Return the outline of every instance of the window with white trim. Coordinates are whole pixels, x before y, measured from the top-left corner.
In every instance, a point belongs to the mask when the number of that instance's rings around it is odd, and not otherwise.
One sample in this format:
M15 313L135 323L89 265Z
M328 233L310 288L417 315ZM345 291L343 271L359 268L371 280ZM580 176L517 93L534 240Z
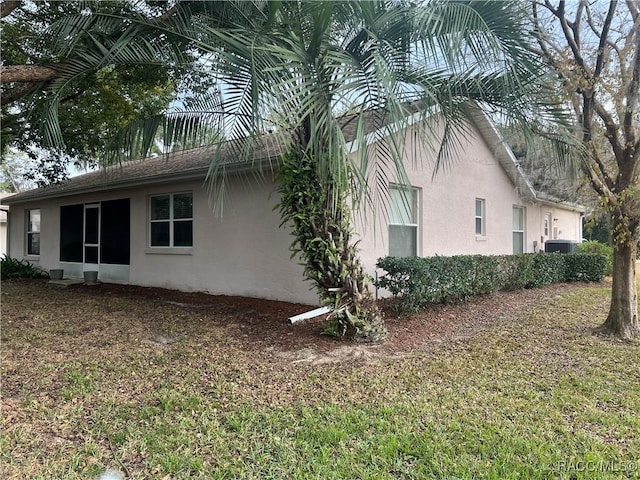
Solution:
M550 213L545 213L544 219L543 232L544 237L549 237L550 233L551 215Z
M156 195L150 197L150 247L192 247L193 243L193 196L191 192L170 194Z
M389 192L390 199L389 220L389 255L398 257L417 256L418 252L418 200L417 189L395 186L391 186Z
M486 232L485 225L485 199L475 198L475 231L476 235L481 236L485 236Z
M35 256L40 255L40 238L41 216L41 209L31 209L27 211L27 233L26 237L27 249L27 255L33 255Z
M513 253L516 254L524 253L525 249L525 207L516 206L514 205L512 210L513 222Z

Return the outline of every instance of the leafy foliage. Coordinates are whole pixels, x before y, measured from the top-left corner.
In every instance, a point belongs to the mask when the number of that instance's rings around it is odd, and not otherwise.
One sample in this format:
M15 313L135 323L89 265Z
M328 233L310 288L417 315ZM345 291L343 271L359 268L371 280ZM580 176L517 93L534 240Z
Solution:
M54 145L62 140L57 116L61 95L78 75L105 65L127 66L142 65L185 66L189 61L187 45L207 60L202 65L224 84L220 109L224 115L224 133L233 139L257 136L274 126L283 132L285 149L291 153L283 170L281 213L285 222L292 221L296 238L294 249L303 255L306 276L322 289L323 301L335 304L333 332L354 334L376 339L382 331L381 320L370 297L355 246L351 241L351 223L345 201L370 202L376 209L385 208L389 182L406 183L404 136L395 133L411 126L433 150L439 163L450 159L458 138L480 103L527 129L530 121L554 118L555 109L549 105L541 64L529 54L530 38L525 35L526 12L518 2L467 1L300 1L281 2L241 1L179 2L171 18L159 25L157 19L135 12L78 12L56 22L57 52L83 52L83 61L68 63L65 75L52 86L59 96L48 99L42 130L44 139ZM114 142L114 156L149 150L162 116L154 116L147 122L139 122ZM216 108L186 109L177 117L184 128L175 128L175 134L196 133L208 123L197 119L214 116ZM219 206L225 186L226 163L215 156L208 175L213 203ZM386 131L378 155L370 155L367 148L358 148L353 155L347 143L363 145L370 129ZM346 111L350 116L356 137L346 139L341 121ZM436 135L426 122L436 114L442 123ZM239 147L231 154L246 159L248 154Z
M535 288L563 281L602 281L606 268L606 256L598 254L573 254L565 255L555 254L529 254L494 256L477 255L469 256L402 257L385 257L378 260L377 266L388 272L377 280L376 285L387 290L399 299L399 309L405 311L418 311L436 303L453 303L467 300L473 296L503 290L513 290L521 288Z
M565 256L565 280L570 282L573 281L591 281L600 282L604 277L608 268L609 262L609 258L605 255L597 253L578 253Z
M28 175L40 185L65 180L67 165L74 163L78 166L95 166L117 133L128 125L164 112L185 88L195 92L206 90L212 83L212 79L198 74L193 68L186 68L186 59L196 60L186 53L187 43L174 42L173 46L184 53L185 64L154 62L138 63L115 57L100 46L116 39L124 33L122 27L110 28L105 23L89 32L83 24L74 29L61 28L61 23L77 16L87 19L99 14L154 18L168 6L167 2L155 2L153 6L148 2L116 2L82 1L54 2L35 1L30 8L26 2L2 22L3 50L3 66L33 65L55 67L57 74L52 80L2 84L3 94L28 85L34 92L2 106L2 155L7 154L6 147L12 146L28 154L37 164Z
M533 24L531 29L538 42L538 48L534 49L555 73L558 95L564 97L567 107L573 117L571 133L581 146L583 172L607 213L616 266L612 276L613 282L610 311L601 329L625 339L640 339L640 325L637 314L637 286L630 279L635 277L635 262L640 236L640 57L638 50L640 43L640 10L636 1L593 2L585 0L570 3L562 1L531 2Z
M585 183L578 176L580 150L576 149L567 150L567 155L561 156L562 162L553 162L549 159L559 157L554 150L555 144L545 131L538 132L532 139L527 138L524 132L518 126L502 127L500 131L505 140L509 145L518 163L536 191L551 195L561 200L585 204L582 192Z
M613 246L600 242L596 240L590 240L582 242L578 246L578 252L582 253L591 254L598 254L604 256L607 260L605 274L607 275L611 275L613 270Z
M1 277L3 280L15 278L37 278L46 277L49 275L44 270L28 261L23 259L17 259L4 255L0 260L0 265Z
M527 288L536 288L541 287L555 283L563 282L565 279L565 270L566 256L558 253L550 254L538 254L533 256L533 277L526 285Z

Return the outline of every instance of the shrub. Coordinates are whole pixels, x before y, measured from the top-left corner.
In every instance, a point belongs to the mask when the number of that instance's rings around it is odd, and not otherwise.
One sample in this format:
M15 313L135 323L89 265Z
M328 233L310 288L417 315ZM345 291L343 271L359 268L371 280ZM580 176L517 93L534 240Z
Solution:
M607 264L608 260L605 255L597 254L585 254L577 253L565 255L565 280L569 282L574 281L589 281L600 282L604 277L607 270Z
M530 254L491 256L459 256L445 257L441 256L421 258L417 257L385 257L378 260L377 266L387 272L375 282L376 286L387 290L399 299L399 311L418 311L433 303L452 303L466 300L474 295L485 294L500 290L511 290L540 287L564 281L601 281L605 273L606 256L598 254L542 254Z
M5 255L0 260L0 264L1 278L4 280L12 278L34 278L47 277L48 275L45 271L26 260L12 258Z
M599 254L605 256L607 260L606 267L606 275L611 275L613 271L613 247L604 243L602 243L596 240L591 240L582 242L578 246L578 253L595 254Z
M534 254L519 254L517 255L505 256L505 260L507 263L509 269L509 273L506 279L506 282L500 290L515 290L525 288L534 282L535 278L534 261Z
M533 260L533 269L535 273L531 281L525 286L528 288L537 288L555 283L561 282L565 280L565 256L559 253L551 253L547 254L535 254Z
M386 257L378 260L377 266L388 272L376 282L376 286L386 289L399 298L401 311L417 311L430 304L439 303L452 303L466 300L474 295L485 294L508 288L522 288L530 281L532 273L530 256L463 256L443 257L439 256L422 258L414 257Z

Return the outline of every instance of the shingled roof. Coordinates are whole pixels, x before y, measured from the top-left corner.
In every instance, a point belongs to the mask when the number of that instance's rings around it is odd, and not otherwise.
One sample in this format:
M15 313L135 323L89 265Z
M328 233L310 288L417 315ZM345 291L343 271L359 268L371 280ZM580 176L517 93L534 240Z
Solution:
M45 199L113 189L168 182L204 178L219 147L219 165L232 172L262 168L272 168L283 154L286 137L282 132L262 135L252 139L246 138L228 141L218 144L189 149L108 166L99 170L76 176L61 183L31 190L13 195L3 200L5 204L21 203L37 199ZM362 124L365 135L377 131L390 123L391 117L384 109L374 109L366 112ZM346 143L352 142L356 138L358 127L358 115L345 115L339 121ZM411 114L415 111L415 107L409 106Z
M16 194L3 200L7 204L20 203L36 199L45 199L98 191L175 181L197 179L204 179L219 147L220 164L231 171L239 171L265 167L275 163L284 151L282 135L273 134L260 136L253 142L231 142L194 148L108 166L99 170L73 177L61 183Z

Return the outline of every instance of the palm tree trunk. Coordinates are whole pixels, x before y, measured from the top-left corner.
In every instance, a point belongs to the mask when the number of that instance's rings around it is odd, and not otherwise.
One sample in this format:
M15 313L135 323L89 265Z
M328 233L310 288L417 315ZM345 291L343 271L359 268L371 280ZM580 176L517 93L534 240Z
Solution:
M351 217L345 205L344 196L335 185L323 185L318 176L315 162L303 154L290 153L283 158L279 177L281 198L279 207L284 223L288 222L292 224L295 239L291 247L292 251L301 255L306 279L312 281L324 304L331 305L334 309L328 318L325 327L327 333L342 336L351 336L358 341L381 342L387 336L382 316L368 288L368 280L358 256L358 251L352 240Z

